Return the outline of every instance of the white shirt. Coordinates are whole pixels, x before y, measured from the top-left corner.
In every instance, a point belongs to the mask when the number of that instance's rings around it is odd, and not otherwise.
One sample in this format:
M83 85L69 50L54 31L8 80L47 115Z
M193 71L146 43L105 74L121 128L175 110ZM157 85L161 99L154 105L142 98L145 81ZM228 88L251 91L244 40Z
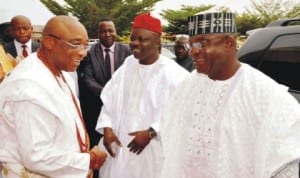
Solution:
M19 56L23 58L23 49L22 45L25 45L21 43L15 40L14 39L14 43L17 51L17 56ZM27 52L29 56L32 52L32 48L31 45L32 47L31 42L32 44L31 38L26 44L25 42Z
M75 93L78 98L79 98L79 91L78 78L77 71L73 71L75 72L68 72L68 73L71 77L73 80L75 88Z
M124 64L117 70L110 81L105 86L101 94L101 98L103 102L103 106L97 123L96 130L102 132L104 127L110 127L118 137L124 147L119 148L118 152L115 158L109 157L99 171L100 177L111 178L157 178L160 172L162 159L163 159L161 145L158 139L153 139L139 155L134 154L130 152L127 147L128 143L134 138L127 134L130 132L148 129L150 126L159 132L159 125L161 114L168 99L175 89L189 73L184 69L173 61L161 55L158 60L152 65L142 65L138 63L138 60L132 55L126 59ZM98 147L104 147L101 140Z
M79 129L80 135L84 137L84 129L73 103L70 93L60 87L52 74L41 61L37 57L35 52L25 60L21 61L6 79L0 84L0 161L3 165L5 170L8 170L8 175L2 175L5 177L22 177L24 174L30 177L79 178L86 178L89 170L89 164L90 158L88 153L81 153L80 151L76 133L76 122ZM74 84L68 73L62 72L73 92L74 90Z
M108 48L109 49L110 62L111 68L111 74L115 73L114 72L114 57L115 43L113 43L113 45ZM106 48L108 47L103 46L100 42L102 48L103 58L105 61L105 57L106 53L105 49L108 49Z
M266 76L243 63L237 73L230 79L223 81L213 81L206 76L195 71L192 74L181 86L173 96L169 104L161 122L161 135L165 158L161 178L171 177L174 178L194 178L198 177L213 178L269 178L273 176L283 176L298 177L298 161L300 157L300 136L299 132L300 126L300 107L297 101L287 92L287 88L278 84Z

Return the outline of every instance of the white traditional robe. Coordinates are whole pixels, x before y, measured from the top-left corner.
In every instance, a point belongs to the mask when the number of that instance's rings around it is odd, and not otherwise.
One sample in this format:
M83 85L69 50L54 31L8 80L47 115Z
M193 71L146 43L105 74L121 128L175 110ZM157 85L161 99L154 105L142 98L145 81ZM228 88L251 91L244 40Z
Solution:
M176 92L162 117L160 131L165 159L163 166L161 178L268 178L280 174L284 177L298 177L298 164L300 156L300 108L298 103L295 98L288 93L286 87L278 84L258 71L243 63L240 68L232 78L224 81L214 81L210 79L205 75L195 72L186 80ZM281 170L287 171L283 175ZM288 164L293 165L286 169ZM295 175L288 175L292 173Z
M102 133L104 127L110 127L118 137L124 147L119 148L115 158L109 157L104 165L100 169L99 173L101 178L157 178L161 169L162 155L161 144L157 138L152 139L143 151L138 155L128 151L130 150L126 147L133 138L127 134L131 132L148 129L150 126L159 132L159 123L162 111L165 106L166 102L175 89L189 73L183 68L171 60L161 55L157 61L151 65L143 65L139 64L137 59L132 55L127 58L122 66L118 69L104 88L101 94L101 98L103 102L103 106L97 122L96 130ZM104 148L102 141L100 141L99 146Z
M79 128L80 135L84 138L84 129L73 103L70 93L61 89L53 75L48 69L37 57L36 53L32 53L26 60L22 61L0 85L0 161L4 165L3 174L3 178L11 178L28 177L33 178L40 177L63 178L86 178L88 173L90 157L88 153L80 153L80 150L76 134L75 121ZM63 72L66 79L74 92L74 83L68 74Z

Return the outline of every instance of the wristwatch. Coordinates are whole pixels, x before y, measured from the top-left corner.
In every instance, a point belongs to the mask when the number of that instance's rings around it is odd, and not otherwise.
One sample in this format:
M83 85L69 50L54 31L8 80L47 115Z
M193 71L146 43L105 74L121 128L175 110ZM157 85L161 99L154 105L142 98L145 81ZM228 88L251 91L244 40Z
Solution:
M148 129L149 133L149 138L151 139L157 136L157 134L155 130L151 127Z

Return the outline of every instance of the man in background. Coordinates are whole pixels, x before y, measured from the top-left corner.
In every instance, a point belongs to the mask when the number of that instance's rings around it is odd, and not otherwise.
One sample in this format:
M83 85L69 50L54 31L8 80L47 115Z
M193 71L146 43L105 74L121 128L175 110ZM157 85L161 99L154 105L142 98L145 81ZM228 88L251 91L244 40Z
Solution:
M100 138L100 134L95 131L96 122L99 115L101 109L102 103L100 99L100 95L103 88L112 75L121 65L124 61L127 56L131 54L130 50L128 46L116 41L117 36L117 32L114 24L112 20L107 19L99 20L98 27L99 42L91 46L86 57L84 59L80 65L79 72L79 77L80 99L84 117L91 140L91 145L97 145Z
M18 16L13 17L10 22L10 30L11 34L14 39L14 40L4 45L4 50L8 53L13 57L22 59L26 57L33 52L34 52L38 49L39 45L40 44L36 42L31 39L31 36L33 31L33 27L31 23L30 19L25 16L21 15L16 15Z
M102 106L102 102L100 99L100 95L104 86L111 77L114 72L119 68L124 61L127 56L131 54L131 52L128 46L119 42L116 42L117 36L117 32L113 21L109 19L104 19L99 21L98 28L99 42L91 46L85 59L82 61L78 70L79 96L84 118L88 133L90 137L91 145L97 145L100 139L101 135L95 131L96 123ZM93 175L97 176L98 171Z
M192 59L189 54L189 37L186 35L181 35L177 37L176 38L174 48L176 58L175 59L176 62L184 68L190 72L194 69L194 67Z

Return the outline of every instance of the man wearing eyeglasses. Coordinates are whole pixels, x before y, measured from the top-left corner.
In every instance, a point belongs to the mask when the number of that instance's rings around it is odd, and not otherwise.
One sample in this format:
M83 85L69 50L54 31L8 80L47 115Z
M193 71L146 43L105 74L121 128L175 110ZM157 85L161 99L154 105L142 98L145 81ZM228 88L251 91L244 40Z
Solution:
M90 148L90 143L81 112L79 102L75 94L73 81L67 73L76 70L80 63L87 53L88 44L87 46L88 36L85 27L78 21L74 18L69 16L55 16L49 20L44 28L42 35L41 45L38 51L22 61L0 85L0 163L3 168L2 173L3 178L20 177L35 177L42 178L46 177L65 178L81 178L92 177L92 170L98 170L104 162L106 158L106 153L97 147Z
M236 55L236 30L234 14L229 12L203 12L189 17L190 47L190 53L195 65L196 69L175 92L161 121L160 134L165 158L160 178L261 178L298 177L300 153L300 107L296 99L287 92L288 88L277 83L267 76L246 64L240 63Z

